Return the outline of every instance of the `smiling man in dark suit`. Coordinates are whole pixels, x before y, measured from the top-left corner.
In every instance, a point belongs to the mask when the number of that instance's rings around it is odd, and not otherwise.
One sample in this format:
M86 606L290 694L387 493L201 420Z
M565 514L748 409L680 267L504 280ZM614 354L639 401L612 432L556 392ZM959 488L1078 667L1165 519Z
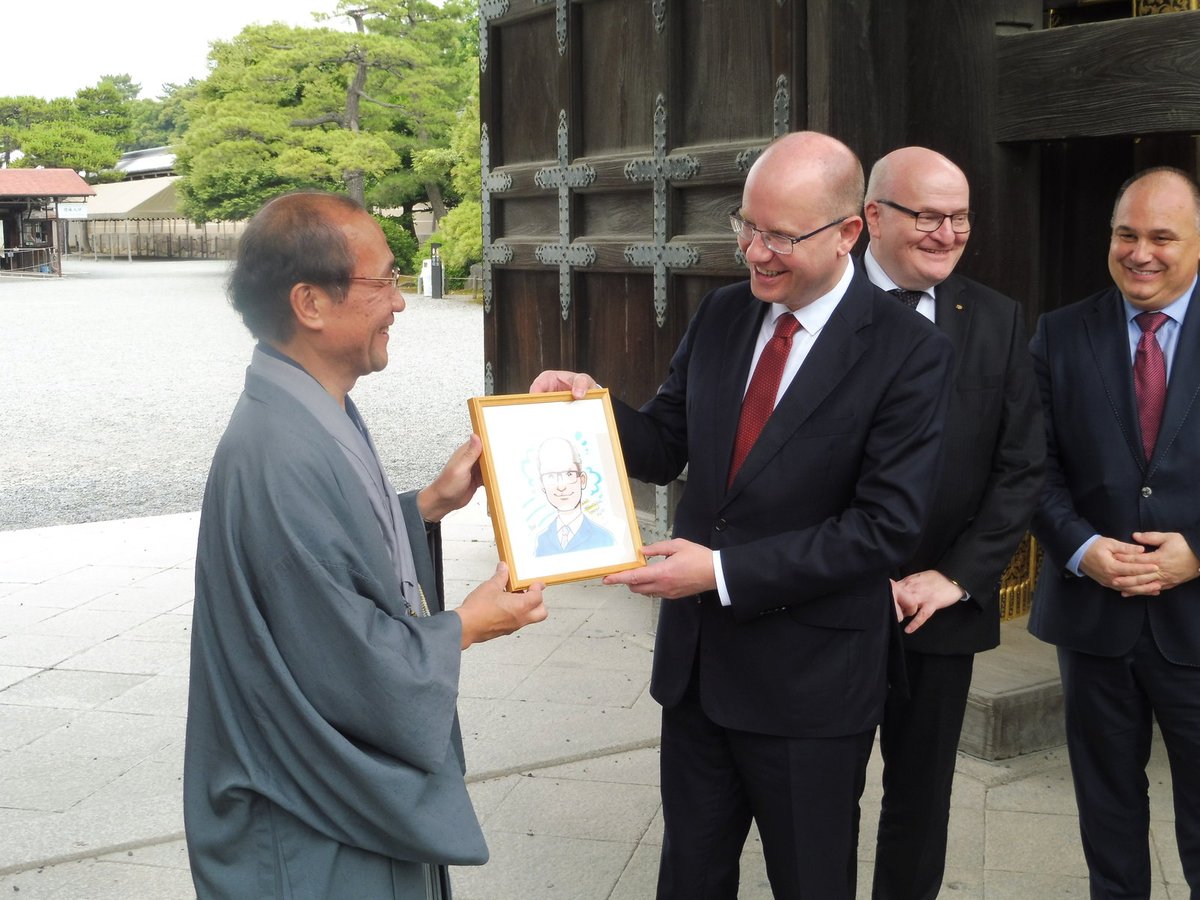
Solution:
M1043 425L1021 309L1013 300L953 272L966 247L973 221L967 180L960 168L942 155L923 147L904 147L883 156L870 171L864 212L870 241L862 262L871 281L935 324L949 337L955 348L954 386L946 421L945 462L932 511L914 556L901 570L893 591L904 622L904 655L909 691L890 694L880 732L884 790L877 842L873 892L874 900L935 900L944 872L952 781L975 654L998 645L1000 577L1026 529L1042 483L1045 454Z
M1107 265L1115 286L1042 317L1031 346L1047 421L1048 466L1046 486L1032 526L1047 555L1035 594L1029 630L1057 647L1064 692L1067 737L1092 900L1150 897L1149 807L1145 769L1150 754L1153 719L1158 721L1170 761L1178 849L1192 898L1200 897L1200 580L1200 312L1193 313L1200 248L1200 191L1190 174L1161 167L1141 172L1121 187L1114 209Z
M896 625L889 574L911 557L932 501L939 463L953 349L943 334L857 274L849 253L862 229L863 172L857 157L840 141L811 131L777 139L753 164L731 222L751 278L708 294L692 320L656 396L638 410L616 402L617 425L630 476L665 485L689 468L671 539L644 548L661 562L605 578L641 594L663 596L650 691L663 707L661 776L665 830L657 897L684 900L731 900L737 896L740 854L752 820L757 824L775 897L853 900L855 815L886 690L888 646ZM531 390L572 390L578 398L595 383L589 375L555 371L540 374Z

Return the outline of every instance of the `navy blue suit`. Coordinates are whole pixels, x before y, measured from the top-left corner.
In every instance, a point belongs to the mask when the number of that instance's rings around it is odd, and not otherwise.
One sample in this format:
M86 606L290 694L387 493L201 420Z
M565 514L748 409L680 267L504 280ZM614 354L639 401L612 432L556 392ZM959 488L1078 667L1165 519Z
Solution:
M1150 752L1151 714L1157 719L1170 754L1180 855L1193 896L1200 895L1200 580L1190 580L1155 597L1128 597L1064 569L1071 556L1093 533L1131 543L1135 531L1181 532L1194 554L1200 550L1200 301L1194 293L1181 329L1169 379L1163 418L1152 459L1145 461L1137 416L1124 305L1120 293L1114 287L1043 316L1031 345L1047 423L1048 464L1045 490L1032 526L1046 553L1029 620L1032 634L1058 646L1067 716L1067 729L1085 853L1091 874L1093 897L1149 897L1148 806L1144 768Z
M660 896L723 897L736 890L736 861L752 815L757 821L775 894L795 897L787 877L800 878L804 890L828 900L852 896L852 878L844 871L830 880L831 859L845 860L874 729L882 717L890 642L897 634L888 575L912 556L930 508L938 471L952 359L951 343L933 326L873 286L860 271L828 321L730 486L727 477L742 398L759 329L769 305L755 298L745 282L710 292L696 312L656 396L638 411L617 402L615 411L628 473L637 479L666 485L688 466L686 486L675 516L674 535L719 550L732 606L722 606L716 592L661 603L650 692L663 706L664 857L684 858L708 887L694 892L673 872L660 873ZM779 738L802 754L765 779ZM707 749L731 745L738 771L711 762ZM706 809L695 797L727 786L733 799ZM695 742L668 754L678 732ZM675 710L691 709L684 725L675 725Z

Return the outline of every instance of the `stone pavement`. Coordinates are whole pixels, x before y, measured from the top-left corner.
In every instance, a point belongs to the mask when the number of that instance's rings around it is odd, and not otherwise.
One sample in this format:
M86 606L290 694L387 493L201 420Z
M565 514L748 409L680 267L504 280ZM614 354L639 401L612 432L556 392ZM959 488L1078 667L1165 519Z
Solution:
M194 513L0 533L0 894L34 900L179 900L193 897L182 831L181 781L195 540L198 514ZM515 636L471 648L464 657L460 704L472 792L493 855L487 867L453 869L455 900L641 900L652 897L662 825L658 794L658 708L646 692L654 627L647 602L624 591L589 583L550 588L550 620ZM959 754L945 897L1029 900L1088 896L1065 750L1054 749L995 764ZM481 496L444 524L448 596L455 598L493 572L496 555ZM1177 857L1165 754L1157 741L1150 773L1155 900L1184 900L1188 895ZM859 897L867 897L879 796L879 761L875 755L863 804ZM769 898L759 845L753 835L744 855L742 900Z

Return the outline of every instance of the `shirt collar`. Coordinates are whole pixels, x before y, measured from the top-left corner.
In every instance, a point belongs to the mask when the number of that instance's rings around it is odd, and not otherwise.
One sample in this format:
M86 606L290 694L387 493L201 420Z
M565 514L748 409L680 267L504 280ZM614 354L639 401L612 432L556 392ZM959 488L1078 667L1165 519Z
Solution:
M869 243L863 255L863 262L865 270L870 280L877 286L886 291L901 289L885 271L873 254L871 245ZM921 291L932 298L936 298L936 285Z
M842 276L831 290L793 313L804 330L810 335L814 337L819 333L831 316L848 289L854 274L854 260L847 256L848 263ZM781 315L792 312L787 306L773 302L765 326L773 332L775 323Z
M1191 298L1196 288L1198 278L1194 278L1188 289L1178 298L1157 311L1165 313L1174 321L1182 324L1187 312ZM1123 296L1123 301L1127 322L1132 322L1133 318L1144 311L1135 307Z

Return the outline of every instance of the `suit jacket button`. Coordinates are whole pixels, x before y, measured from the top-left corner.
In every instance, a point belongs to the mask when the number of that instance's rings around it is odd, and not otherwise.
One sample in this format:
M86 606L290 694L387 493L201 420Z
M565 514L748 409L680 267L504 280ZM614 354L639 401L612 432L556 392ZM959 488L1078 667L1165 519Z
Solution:
M1152 489L1148 486L1143 486L1141 490L1142 497L1149 498L1152 494Z
M725 530L727 523L725 519L718 519L714 526L714 530L717 532L721 532Z

